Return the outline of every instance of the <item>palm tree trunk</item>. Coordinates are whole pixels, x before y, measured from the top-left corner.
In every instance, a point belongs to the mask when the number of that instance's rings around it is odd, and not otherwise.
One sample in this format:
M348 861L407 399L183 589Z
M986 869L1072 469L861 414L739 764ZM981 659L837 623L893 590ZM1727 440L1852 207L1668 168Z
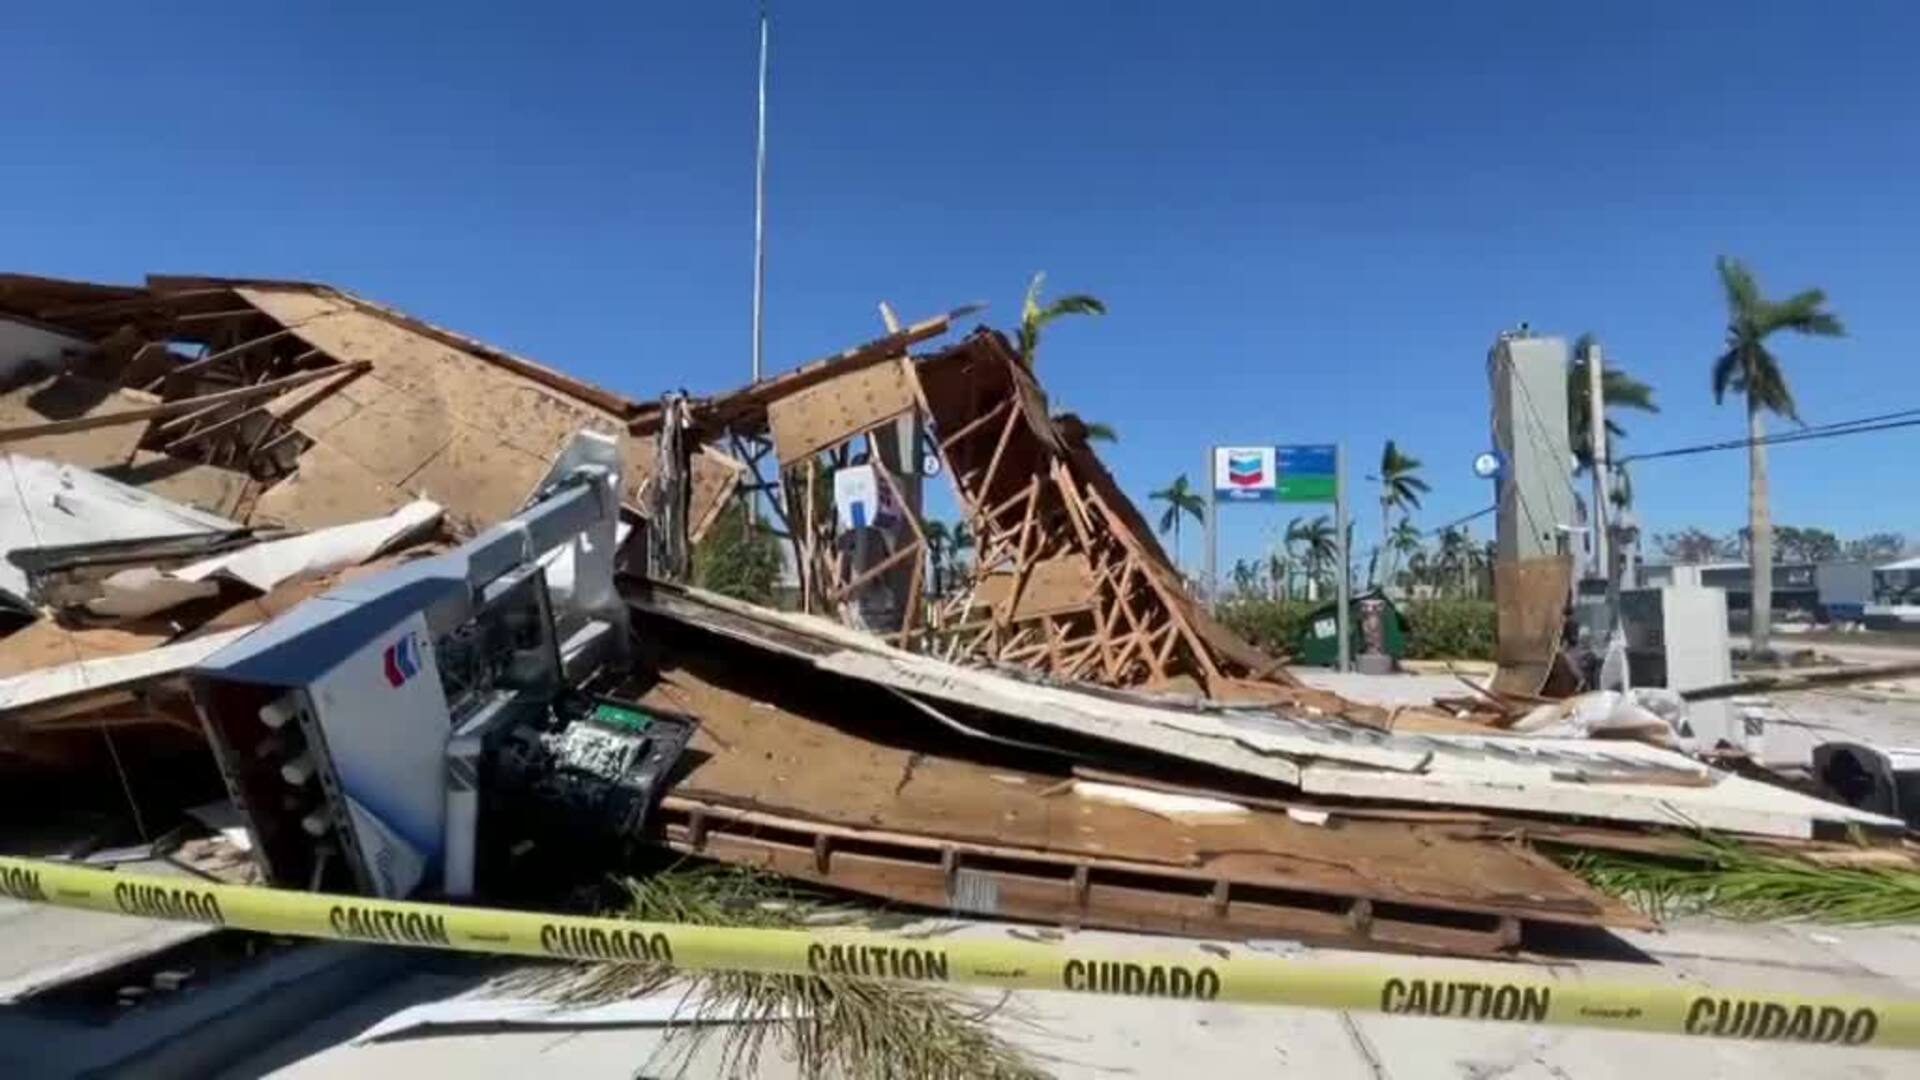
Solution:
M1174 556L1175 569L1177 576L1181 576L1181 525L1178 508L1176 505L1173 527L1175 551Z
M1390 508L1388 501L1382 497L1381 504L1381 521L1382 529L1376 562L1376 580L1372 583L1384 590L1392 572L1392 568L1387 544L1388 538L1388 523Z
M1764 657L1770 653L1772 570L1773 539L1771 530L1766 451L1760 441L1764 433L1763 415L1749 397L1748 412L1750 477L1749 482L1750 591L1750 639L1753 656Z

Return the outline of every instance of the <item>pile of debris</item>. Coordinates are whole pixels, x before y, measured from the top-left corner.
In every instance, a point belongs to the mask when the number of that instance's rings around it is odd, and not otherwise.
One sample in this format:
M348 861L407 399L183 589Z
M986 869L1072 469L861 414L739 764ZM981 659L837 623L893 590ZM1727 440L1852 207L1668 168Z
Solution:
M1898 850L1902 823L1738 775L1645 741L1526 735L1441 705L1386 709L1306 686L1195 603L1135 507L1000 333L984 328L921 356L911 351L952 329L944 314L727 395L639 403L323 285L159 277L138 289L0 276L0 437L11 482L0 584L16 627L0 645L0 757L16 774L64 778L103 770L153 832L209 792L154 768L189 754L243 812L259 871L275 886L496 897L527 881L526 858L638 858L663 848L919 907L1043 922L1195 935L1284 937L1466 955L1510 952L1540 930L1642 925L1644 918L1535 851L1532 841L1626 851L1675 851L1701 829L1807 851L1845 835ZM728 599L688 585L689 552L727 506L750 509L788 548L794 611ZM944 474L978 548L964 581L939 583L922 485ZM1510 694L1482 713L1513 720Z

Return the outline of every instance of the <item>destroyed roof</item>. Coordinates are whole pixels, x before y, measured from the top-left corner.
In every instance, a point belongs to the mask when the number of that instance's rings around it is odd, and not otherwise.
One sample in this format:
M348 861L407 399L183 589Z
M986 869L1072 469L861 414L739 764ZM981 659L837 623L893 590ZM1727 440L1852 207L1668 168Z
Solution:
M417 497L441 502L457 529L470 530L513 511L573 431L593 428L621 438L631 502L652 471L652 445L626 434L627 422L643 408L632 399L332 287L306 282L181 276L150 276L144 287L111 286L12 274L0 276L0 316L86 342L87 352L23 385L0 386L0 444L10 451L79 465L245 523L317 527L383 514ZM738 463L710 449L696 457L693 523L706 524L738 481Z

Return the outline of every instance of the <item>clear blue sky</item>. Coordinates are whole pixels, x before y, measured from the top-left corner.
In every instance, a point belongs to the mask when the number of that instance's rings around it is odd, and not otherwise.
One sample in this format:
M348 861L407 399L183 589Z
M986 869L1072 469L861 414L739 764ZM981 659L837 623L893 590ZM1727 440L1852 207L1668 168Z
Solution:
M1780 350L1810 423L1917 405L1920 126L1919 7L1902 2L1558 4L789 3L775 2L767 345L780 369L874 334L883 297L909 318L977 298L1005 325L1032 270L1109 302L1108 318L1056 324L1040 364L1058 402L1120 429L1109 459L1136 498L1185 470L1198 482L1208 442L1343 441L1364 460L1391 434L1425 461L1434 492L1420 521L1432 526L1490 501L1467 465L1487 441L1484 354L1496 331L1524 320L1549 333L1598 332L1613 358L1658 387L1664 414L1625 417L1638 450L1740 435L1740 411L1712 405L1706 374L1724 328L1714 256L1744 256L1773 293L1820 283L1854 334L1843 342L1784 341ZM747 373L754 49L753 3L17 4L0 36L0 83L10 104L0 188L0 262L22 271L120 281L154 271L316 278L388 302L636 395L730 387ZM1774 455L1776 521L1920 533L1911 477L1919 430L1780 449ZM1744 456L1728 453L1642 467L1635 480L1649 528L1737 528L1745 509ZM1227 516L1224 565L1286 514L1252 509Z

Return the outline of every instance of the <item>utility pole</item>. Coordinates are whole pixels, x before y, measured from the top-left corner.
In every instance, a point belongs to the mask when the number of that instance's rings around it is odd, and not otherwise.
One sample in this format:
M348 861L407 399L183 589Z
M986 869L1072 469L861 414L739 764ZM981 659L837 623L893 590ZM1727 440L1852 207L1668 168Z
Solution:
M1217 609L1217 591L1218 503L1216 491L1217 484L1215 473L1218 447L1208 447L1205 467L1202 474L1206 487L1205 552L1204 571L1204 605L1209 612Z
M765 257L764 243L768 50L769 37L767 7L762 0L759 16L759 48L754 231L754 274L752 308L752 334L751 379L756 383L762 378L763 324Z
M1606 617L1607 635L1599 671L1599 690L1625 690L1631 683L1620 611L1620 584L1612 555L1612 538L1609 527L1609 487L1610 470L1603 389L1604 380L1603 351L1598 341L1591 343L1587 357L1592 488L1592 508L1588 518L1595 562L1606 583Z
M1595 566L1599 573L1610 581L1613 575L1610 555L1611 539L1608 529L1608 481L1609 459L1603 393L1603 352L1600 344L1596 341L1591 343L1587 354L1591 461L1592 499L1589 522Z

